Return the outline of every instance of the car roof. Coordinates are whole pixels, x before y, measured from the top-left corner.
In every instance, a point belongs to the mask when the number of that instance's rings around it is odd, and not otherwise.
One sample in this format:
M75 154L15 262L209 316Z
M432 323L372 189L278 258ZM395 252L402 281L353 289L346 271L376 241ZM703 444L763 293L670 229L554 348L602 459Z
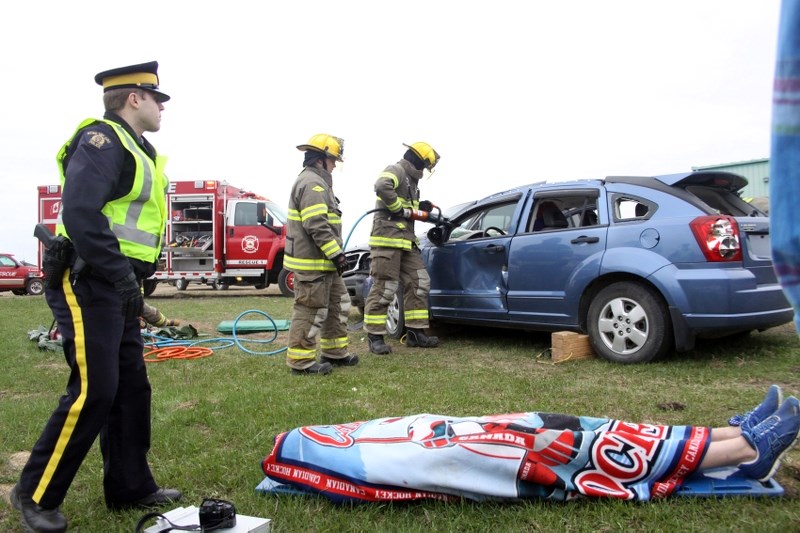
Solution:
M482 203L496 198L500 198L525 191L529 189L562 188L578 186L584 187L588 185L600 185L604 183L632 183L646 186L649 181L653 187L657 182L670 187L684 188L690 185L709 186L718 187L735 192L745 187L748 183L747 179L740 175L729 172L704 170L654 176L609 176L603 179L590 178L555 182L539 181L519 186L489 195L477 201L468 204ZM463 207L458 211L464 211Z
M654 180L670 187L684 188L690 185L709 186L722 188L734 192L744 188L748 183L747 179L740 175L728 172L720 171L695 171L693 172L688 172L648 177L622 176L611 176L606 178L605 181L611 183L641 183L648 180Z
M554 182L540 181L519 186L487 196L473 203L482 203L496 198L500 198L511 195L521 193L530 189L562 188L575 187L584 187L592 185L600 185L604 181L594 178L588 178L575 180Z

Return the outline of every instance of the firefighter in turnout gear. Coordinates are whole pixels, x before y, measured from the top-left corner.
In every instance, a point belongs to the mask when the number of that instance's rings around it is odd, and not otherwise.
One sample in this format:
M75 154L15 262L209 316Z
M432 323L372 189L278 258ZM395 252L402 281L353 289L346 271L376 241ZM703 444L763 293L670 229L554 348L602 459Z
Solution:
M49 275L58 281L48 284L46 299L62 334L64 354L70 369L66 390L35 444L10 498L28 531L65 531L68 523L59 508L79 468L98 437L103 461L103 490L108 509L144 508L176 502L182 497L178 490L158 488L147 460L151 433L151 386L147 376L139 319L143 304L141 281L154 273L159 258L166 219L166 191L168 183L164 170L165 160L142 135L160 130L161 112L169 96L159 91L156 61L100 72L94 80L104 88L105 118L85 120L56 156L64 193L55 232L68 246L70 258Z
M284 267L295 273L294 300L286 362L293 374L329 374L334 366L352 366L358 364L359 356L348 353L347 321L351 304L350 299L341 275L345 271L346 261L342 248L341 211L333 191L332 174L337 162L343 161L344 140L325 134L318 134L297 148L305 153L302 171L297 178L290 192ZM321 353L317 362L317 336Z
M399 162L386 168L379 176L375 184L377 200L370 239L371 271L373 282L365 303L364 327L367 332L370 351L376 354L391 354L391 347L385 343L387 310L401 282L403 286L404 318L407 329L406 344L410 347L436 347L439 342L437 337L425 335L424 329L429 326L428 305L428 295L430 288L430 280L419 252L414 223L418 210L428 214L434 207L429 201L420 202L418 183L426 169L431 173L439 160L439 154L427 143L417 142L407 146L407 151Z

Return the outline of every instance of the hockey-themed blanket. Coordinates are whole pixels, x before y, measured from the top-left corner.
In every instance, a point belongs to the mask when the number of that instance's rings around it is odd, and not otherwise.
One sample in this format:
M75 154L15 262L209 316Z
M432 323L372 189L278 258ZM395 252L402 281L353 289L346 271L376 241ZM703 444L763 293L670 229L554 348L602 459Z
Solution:
M271 480L294 489L322 494L335 502L466 498L478 500L491 499L540 499L567 500L583 496L641 500L669 496L700 464L710 442L710 430L706 427L635 424L609 419L529 412L478 417L452 417L430 414L330 425L300 427L276 436L274 449L262 462L263 471Z

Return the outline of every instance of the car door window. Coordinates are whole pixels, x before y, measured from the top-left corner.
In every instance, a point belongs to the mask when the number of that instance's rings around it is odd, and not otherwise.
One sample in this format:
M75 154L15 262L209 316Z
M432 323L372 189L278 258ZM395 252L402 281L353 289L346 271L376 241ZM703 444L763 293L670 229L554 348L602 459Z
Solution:
M257 204L253 202L239 202L235 205L234 226L253 226L258 225L257 208Z
M536 199L526 226L526 232L536 232L551 231L569 228L592 227L600 224L596 203L596 192L580 194L573 191L562 196L548 196Z
M506 203L491 205L470 213L464 218L457 221L458 225L451 230L449 241L480 238L499 235L500 233L489 228L499 229L504 234L508 233L516 207L518 202L516 201ZM486 229L490 229L488 236Z

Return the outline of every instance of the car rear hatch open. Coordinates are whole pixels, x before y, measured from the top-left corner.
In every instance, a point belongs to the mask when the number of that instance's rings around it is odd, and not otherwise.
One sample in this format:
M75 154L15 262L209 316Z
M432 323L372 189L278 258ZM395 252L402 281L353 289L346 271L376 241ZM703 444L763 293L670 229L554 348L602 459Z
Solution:
M663 176L656 176L657 180L673 188L681 189L684 193L683 197L710 215L718 214L733 216L739 228L743 266L752 272L759 285L778 283L771 261L770 222L767 215L741 198L738 192L748 184L746 178L733 173L718 171L697 171Z

